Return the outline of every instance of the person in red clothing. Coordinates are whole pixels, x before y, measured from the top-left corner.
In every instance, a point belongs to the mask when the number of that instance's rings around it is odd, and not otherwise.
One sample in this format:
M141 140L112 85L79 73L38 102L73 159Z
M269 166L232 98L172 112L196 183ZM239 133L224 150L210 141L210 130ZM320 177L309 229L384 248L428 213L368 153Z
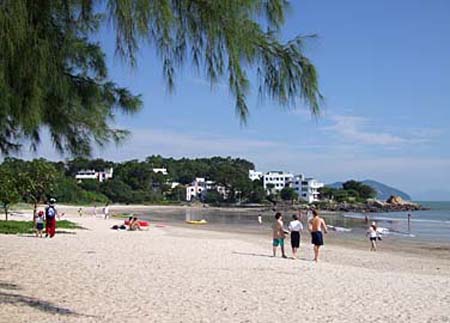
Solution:
M57 213L56 209L54 205L56 201L54 198L50 198L49 203L45 210L46 228L46 237L48 237L53 238L55 234L56 228L56 219Z

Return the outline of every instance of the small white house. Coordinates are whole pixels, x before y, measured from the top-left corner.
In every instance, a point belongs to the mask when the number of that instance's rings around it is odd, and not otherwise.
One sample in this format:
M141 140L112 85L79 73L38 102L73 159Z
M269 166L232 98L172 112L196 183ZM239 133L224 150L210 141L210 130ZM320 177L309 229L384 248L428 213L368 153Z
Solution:
M261 180L263 176L263 173L258 171L253 170L249 170L249 179L252 181L257 180Z
M79 181L80 181L88 179L98 180L100 182L106 181L107 180L113 178L113 168L109 168L102 171L90 170L82 170L78 171L74 178Z
M226 188L220 185L216 185L214 181L209 180L205 180L205 178L195 178L195 179L190 185L186 187L186 201L190 201L194 198L200 198L204 197L207 191L210 190L215 190L220 193L223 197L226 197L227 191L226 193Z
M161 173L163 175L168 175L168 172L166 168L154 168L151 170L155 173Z

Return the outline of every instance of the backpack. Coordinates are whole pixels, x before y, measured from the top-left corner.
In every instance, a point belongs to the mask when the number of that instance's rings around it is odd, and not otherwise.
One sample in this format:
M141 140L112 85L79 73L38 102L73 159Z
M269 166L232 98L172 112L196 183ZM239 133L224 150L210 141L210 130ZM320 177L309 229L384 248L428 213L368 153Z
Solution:
M49 206L46 210L46 217L53 218L55 217L56 213L56 211L54 207L53 206Z

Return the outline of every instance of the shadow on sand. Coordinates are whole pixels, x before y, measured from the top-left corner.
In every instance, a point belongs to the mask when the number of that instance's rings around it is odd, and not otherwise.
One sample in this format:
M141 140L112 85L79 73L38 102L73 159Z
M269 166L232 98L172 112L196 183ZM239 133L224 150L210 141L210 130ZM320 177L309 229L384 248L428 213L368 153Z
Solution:
M62 230L60 231L56 231L55 236L55 237L60 234L67 235L75 235L78 233L71 231L66 231ZM18 236L25 238L39 238L33 233L26 233L22 234L18 234ZM45 237L45 233L44 233L42 238L44 239Z
M67 308L64 308L50 302L38 299L38 298L22 295L15 292L6 292L0 290L0 306L4 304L8 304L18 306L28 306L43 312L51 314L57 314L66 316L79 317L94 317L94 316L82 314L77 313ZM22 289L18 285L10 283L4 282L0 282L0 289L17 291Z
M233 251L232 254L248 256L265 257L272 258L274 257L272 255L264 254L251 253L241 252Z
M0 281L0 289L13 290L19 290L21 289L18 285L6 282Z
M232 254L248 256L263 257L274 258L273 256L268 254L261 254L253 253L241 252L233 251ZM303 257L300 257L296 259L292 257L288 257L285 259L293 260L297 260L309 262L312 262L313 260ZM279 256L275 257L275 258L279 258L283 259Z

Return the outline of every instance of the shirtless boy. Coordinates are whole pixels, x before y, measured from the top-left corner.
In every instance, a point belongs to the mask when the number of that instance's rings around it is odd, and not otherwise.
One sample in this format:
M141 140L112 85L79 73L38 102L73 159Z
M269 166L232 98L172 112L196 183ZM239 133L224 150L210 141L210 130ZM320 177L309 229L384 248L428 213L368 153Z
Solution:
M275 221L273 225L273 254L274 258L276 255L276 251L278 246L280 246L283 258L287 258L285 254L284 245L285 234L284 230L284 226L281 213L277 212L275 216Z
M313 217L309 222L309 231L311 232L312 242L313 246L314 244L314 255L315 253L314 261L318 262L320 247L324 244L323 241L323 236L322 229L324 233L328 232L326 223L325 223L324 219L321 218L316 210L313 210L312 213L313 213Z

